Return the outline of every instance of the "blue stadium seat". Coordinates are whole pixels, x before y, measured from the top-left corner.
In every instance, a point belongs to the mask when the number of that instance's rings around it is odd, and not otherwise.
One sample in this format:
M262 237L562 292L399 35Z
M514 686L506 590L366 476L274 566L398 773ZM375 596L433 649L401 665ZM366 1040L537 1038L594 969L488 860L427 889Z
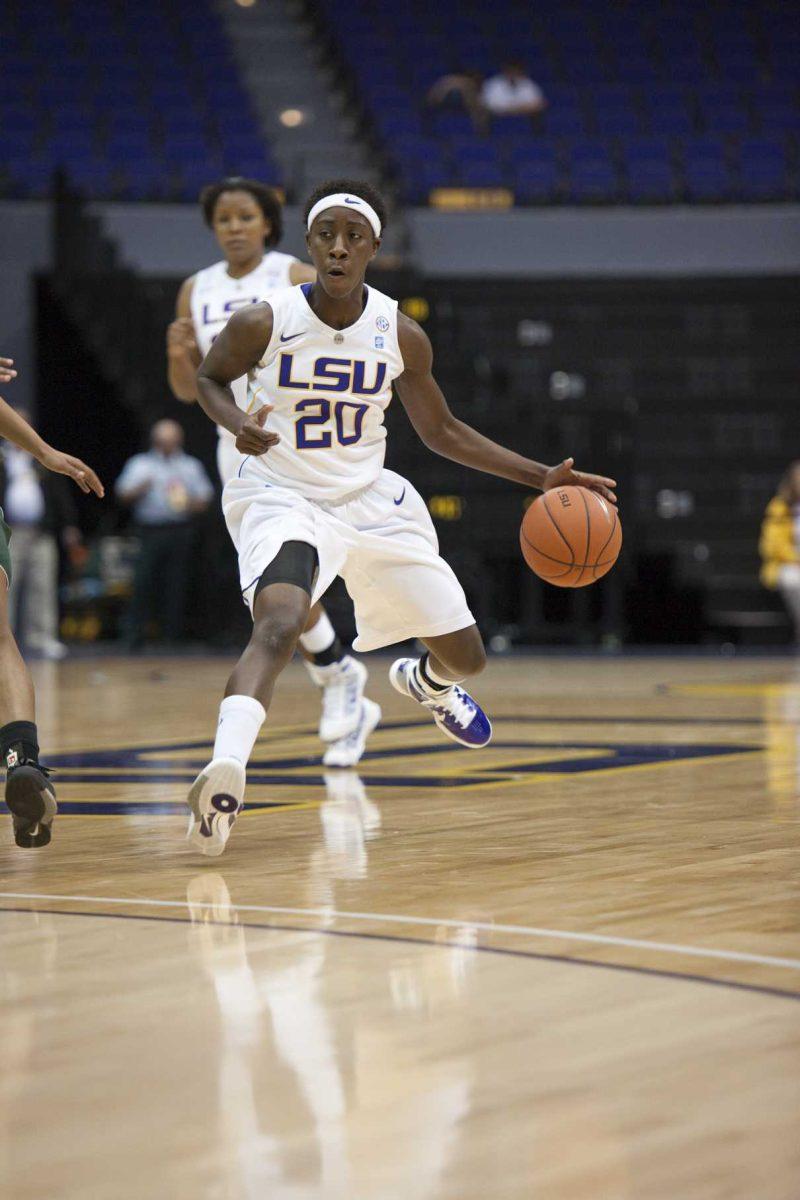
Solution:
M39 119L30 106L17 103L16 99L11 103L3 104L0 110L0 132L26 130L30 133L41 124Z
M442 111L437 113L431 118L430 125L431 131L440 137L469 136L474 132L473 124L468 114L461 111Z
M694 133L694 122L686 94L674 88L659 90L653 89L646 96L647 104L649 108L649 124L651 133L672 136L691 137Z
M152 152L152 138L146 130L134 130L136 131L114 133L108 137L106 144L106 152L109 160L116 163L125 162L142 157L149 157Z
M470 187L491 188L509 187L511 183L509 175L497 162L485 161L468 161L460 163L460 173L463 184Z
M740 190L744 199L754 201L779 200L788 198L791 190L789 181L787 157L784 144L778 139L761 138L745 139L738 148L738 169Z
M577 202L611 202L619 197L619 183L617 174L607 149L602 143L575 143L571 148L570 157L570 197Z
M560 185L559 172L555 154L551 148L543 146L537 155L526 158L515 159L512 174L513 186L517 200L524 203L542 203L551 202L556 199Z
M784 133L800 135L800 108L790 89L777 87L776 88L756 90L753 95L754 107L762 134L767 136Z
M685 193L688 199L694 201L722 201L730 198L733 191L731 176L725 157L723 146L719 141L709 138L697 138L687 140L683 147L683 165Z
M54 169L50 163L26 156L24 159L8 160L5 164L5 168L13 183L16 192L23 194L30 198L40 198L51 194Z
M560 104L553 101L543 115L543 128L548 135L560 137L583 137L586 132L586 122L582 111L578 105Z
M30 129L16 129L4 124L2 111L0 111L0 171L3 167L3 164L9 160L16 160L23 159L27 156L33 156L34 136Z
M635 107L631 104L626 104L618 102L604 102L601 91L595 100L594 111L594 117L597 130L603 137L636 136L642 132L640 117Z
M641 138L622 143L622 150L628 186L628 196L632 201L661 203L674 200L676 195L675 179L668 142L663 138Z
M114 190L113 173L107 161L95 158L71 160L67 166L67 174L70 182L86 195L92 198L100 198L112 195Z

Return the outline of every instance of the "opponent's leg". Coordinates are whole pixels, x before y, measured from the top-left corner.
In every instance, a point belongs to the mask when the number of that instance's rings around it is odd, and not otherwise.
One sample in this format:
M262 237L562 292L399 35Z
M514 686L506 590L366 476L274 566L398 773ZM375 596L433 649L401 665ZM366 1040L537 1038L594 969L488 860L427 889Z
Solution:
M10 628L8 610L8 593L5 574L0 572L0 722L0 753L7 770L5 800L13 819L14 834L17 845L24 848L37 848L48 844L51 839L51 826L57 811L55 793L46 770L38 762L39 745L35 717L35 701L33 683Z
M322 741L337 744L334 756L337 765L353 765L359 760L352 757L354 743L352 737L365 722L363 694L368 672L363 665L344 651L341 643L322 605L318 603L311 608L307 625L299 640L300 649L312 680L323 692L319 735Z
M288 542L264 572L257 586L253 604L253 630L249 642L228 681L221 706L212 760L193 783L188 799L191 814L188 835L190 841L205 855L221 855L243 802L246 766L270 704L276 679L290 660L307 621L312 581L317 564L316 550L306 543Z
M485 650L476 625L455 632L423 640L429 651L419 659L405 658L397 660L390 669L390 680L395 689L415 700L431 712L438 727L450 738L469 748L480 748L488 743L492 735L491 723L473 697L460 685L467 676L481 673L486 663Z

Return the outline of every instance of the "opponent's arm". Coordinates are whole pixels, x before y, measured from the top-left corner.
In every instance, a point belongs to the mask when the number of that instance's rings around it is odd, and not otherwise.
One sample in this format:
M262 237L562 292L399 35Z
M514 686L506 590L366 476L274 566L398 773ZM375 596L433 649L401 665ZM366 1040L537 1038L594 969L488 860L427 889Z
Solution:
M568 459L554 467L535 462L499 445L455 417L432 374L433 355L429 339L420 326L402 314L398 315L398 337L405 370L395 383L399 397L418 435L430 449L446 458L472 468L544 491L557 486L578 485L597 491L612 502L617 502L612 489L616 486L614 480L573 470L573 459Z
M92 491L101 498L104 494L104 488L94 471L79 459L55 449L43 440L21 416L0 397L0 437L4 437L29 453L47 469L53 472L66 475L73 479L84 492ZM0 377L3 382L9 382L17 373L11 369L13 360L0 359Z
M235 380L245 375L260 362L272 335L273 313L268 302L249 306L233 315L215 340L197 372L197 391L199 403L210 419L233 434L240 453L260 456L279 441L278 436L263 427L272 406L267 404L249 415L237 406L230 385Z
M178 294L176 305L176 316L167 329L168 383L176 398L187 403L193 403L197 400L196 385L196 372L202 358L197 342L191 312L191 298L194 281L194 275L184 281Z

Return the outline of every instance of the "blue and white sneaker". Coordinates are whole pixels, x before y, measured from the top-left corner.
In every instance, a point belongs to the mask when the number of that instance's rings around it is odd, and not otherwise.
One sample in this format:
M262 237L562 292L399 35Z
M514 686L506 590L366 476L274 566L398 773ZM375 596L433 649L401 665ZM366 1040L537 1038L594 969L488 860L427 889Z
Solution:
M239 760L232 758L219 758L211 761L198 776L192 785L187 800L190 810L187 840L204 855L214 857L222 854L237 817L242 808L246 776L244 767Z
M453 740L468 748L481 748L491 740L492 728L490 721L477 703L460 685L456 684L434 696L423 691L418 684L415 670L418 660L410 658L397 659L390 669L389 676L392 686L399 692L417 701L431 712L439 729Z

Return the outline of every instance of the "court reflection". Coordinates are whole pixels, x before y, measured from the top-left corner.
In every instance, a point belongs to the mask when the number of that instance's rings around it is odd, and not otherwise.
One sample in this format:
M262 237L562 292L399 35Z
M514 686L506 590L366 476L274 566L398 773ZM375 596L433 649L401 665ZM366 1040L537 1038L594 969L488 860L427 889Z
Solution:
M254 915L236 911L236 874L201 872L187 884L190 947L212 986L219 1014L220 1040L210 1039L206 1052L218 1056L218 1126L233 1195L262 1200L264 1196L352 1200L356 1197L424 1200L437 1194L443 1174L452 1166L461 1122L469 1112L474 1070L465 1037L463 1055L442 1055L429 1018L432 1011L457 1013L476 954L468 952L475 930L441 931L442 944L428 950L399 942L391 954L375 954L365 972L364 944L355 939L277 928L272 937L243 923ZM367 871L370 840L379 835L382 815L353 771L326 774L327 799L320 808L320 838L308 856L308 888L334 905L337 886L361 879Z
M797 814L797 809L800 804L800 682L767 690L763 700L763 712L766 753L766 779L769 795L775 802L779 811L789 811L794 819Z

